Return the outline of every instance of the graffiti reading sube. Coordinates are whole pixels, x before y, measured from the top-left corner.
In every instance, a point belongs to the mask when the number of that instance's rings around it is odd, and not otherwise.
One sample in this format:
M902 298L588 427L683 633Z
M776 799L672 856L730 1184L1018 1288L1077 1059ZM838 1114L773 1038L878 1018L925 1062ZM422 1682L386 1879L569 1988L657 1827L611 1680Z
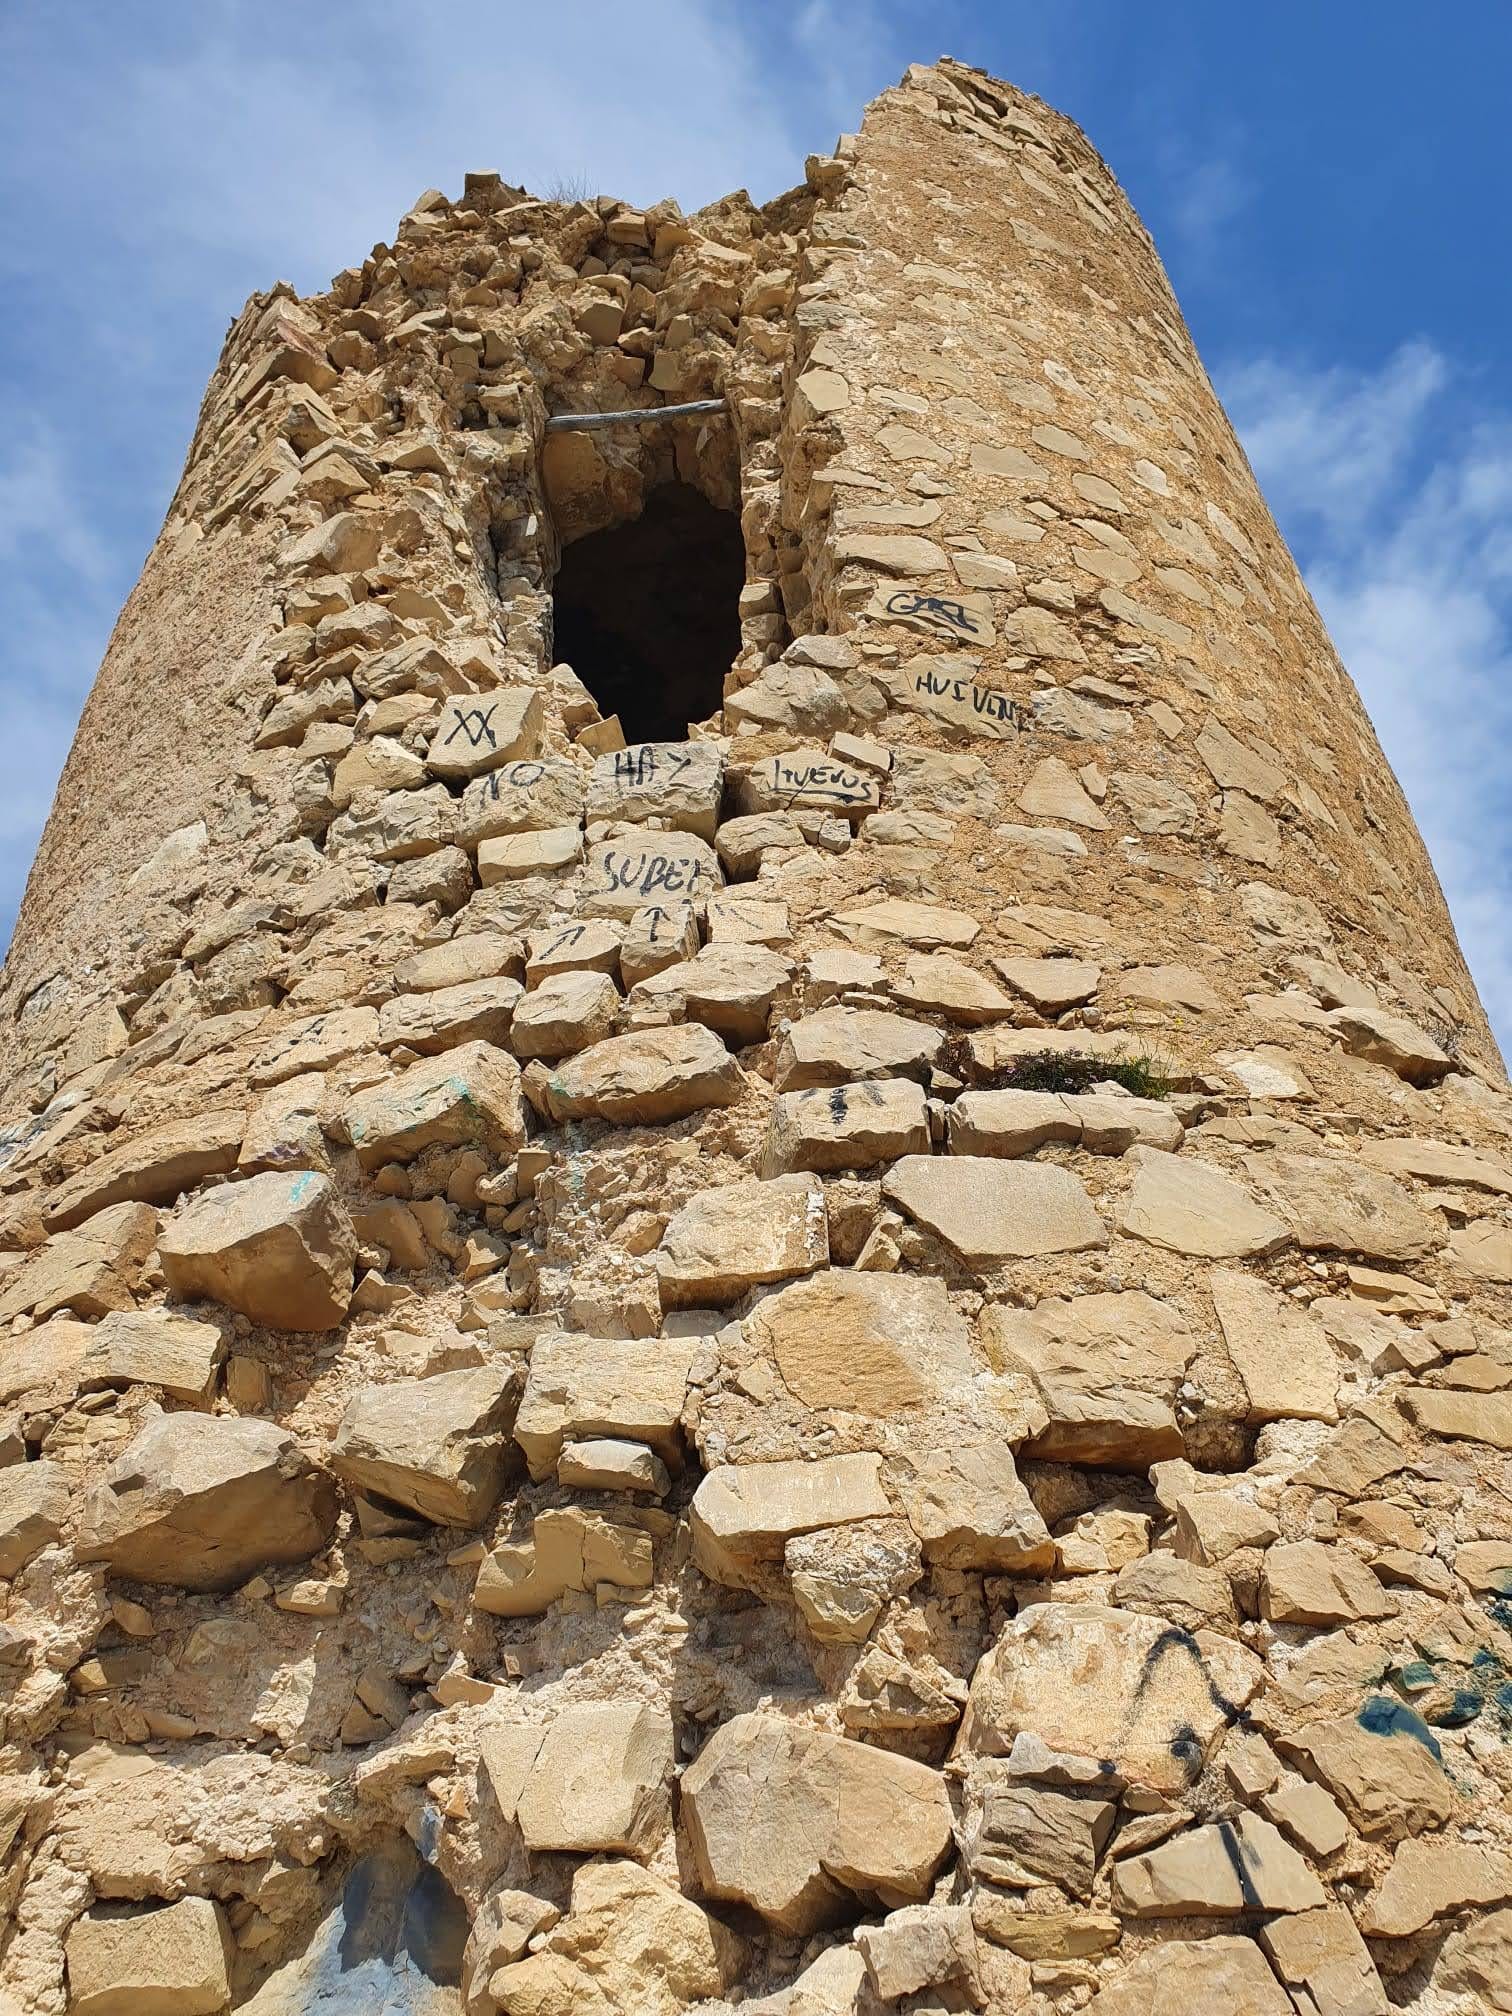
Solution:
M648 853L621 854L611 848L602 857L604 874L612 891L628 891L648 896L657 892L692 895L706 877L706 864L697 859Z

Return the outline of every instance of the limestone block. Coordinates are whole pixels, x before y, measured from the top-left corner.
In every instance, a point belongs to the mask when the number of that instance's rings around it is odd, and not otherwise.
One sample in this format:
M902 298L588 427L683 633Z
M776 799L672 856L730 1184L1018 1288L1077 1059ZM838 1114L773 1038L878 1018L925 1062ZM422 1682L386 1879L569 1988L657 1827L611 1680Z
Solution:
M845 763L819 747L800 747L766 758L741 772L735 780L735 796L742 814L802 811L828 813L854 821L881 807L881 780L873 773Z
M807 844L802 827L790 812L773 811L730 819L720 825L715 837L717 852L726 871L733 876L755 876L766 854L799 851Z
M846 1085L781 1094L774 1100L758 1168L764 1178L797 1171L831 1172L865 1168L903 1156L928 1151L929 1127L923 1087L909 1079L860 1080Z
M599 1042L561 1063L551 1074L543 1095L546 1109L555 1120L595 1117L623 1125L661 1124L707 1108L735 1105L744 1091L744 1079L737 1062L714 1033L700 1024L684 1028L652 1030L621 1035Z
M714 743L646 743L632 745L597 757L588 785L586 810L589 821L637 822L654 818L670 829L694 834L711 843L715 838L724 783L724 760Z
M538 876L551 875L575 866L583 857L582 830L574 824L516 832L482 840L477 846L478 878L484 888Z
M763 1181L745 1181L698 1193L670 1219L655 1259L663 1308L721 1307L737 1300L752 1287L809 1274L827 1265L829 1254L828 1221L822 1185L811 1175L800 1174Z
M44 1460L10 1462L0 1468L0 1578L12 1579L42 1550L60 1537L70 1501L67 1476L58 1464Z
M1259 1946L1250 1938L1222 1936L1192 1942L1163 1941L1138 1954L1126 1970L1085 2005L1086 2016L1196 2016L1196 2012L1223 2011L1225 2016L1296 2016L1293 2003L1277 1980Z
M1259 1939L1279 1977L1292 1991L1298 2007L1321 2016L1378 2016L1390 2006L1373 1961L1348 1911L1339 1905L1278 1917L1259 1928Z
M783 1547L783 1563L797 1607L816 1640L824 1646L863 1644L885 1603L917 1583L923 1571L918 1540L906 1521L876 1518L790 1537Z
M648 1859L669 1826L673 1745L671 1719L665 1710L631 1702L568 1704L549 1723L517 1803L516 1816L528 1850L580 1853L612 1852Z
M921 1543L925 1560L941 1567L992 1573L1033 1573L1049 1570L1055 1563L1056 1549L1042 1517L1018 1477L1007 1435L980 1428L954 1428L949 1435L908 1447L893 1460L891 1474L909 1522Z
M1250 1159L1249 1167L1303 1249L1356 1253L1387 1260L1412 1260L1441 1242L1440 1222L1416 1203L1409 1191L1392 1177L1355 1160L1284 1152Z
M541 1482L555 1474L564 1443L598 1435L646 1444L675 1472L682 1468L683 1449L680 1426L696 1346L692 1340L668 1338L605 1338L570 1332L542 1331L536 1339L513 1431L534 1479Z
M724 876L712 844L696 835L645 830L638 833L633 828L622 836L590 845L578 906L580 915L629 918L648 905L703 904L724 885Z
M1140 1918L1249 1912L1301 1912L1326 1905L1325 1891L1304 1860L1269 1823L1245 1811L1235 1818L1188 1830L1145 1854L1126 1857L1113 1865L1112 1900L1116 1911Z
M205 1897L187 1897L154 1910L123 1912L117 1907L97 1907L75 1920L66 1937L70 2016L213 2016L230 2005L230 1967L235 1943L220 1905Z
M1270 1254L1291 1243L1292 1235L1285 1222L1258 1204L1241 1185L1213 1166L1187 1155L1178 1156L1154 1149L1135 1149L1136 1177L1119 1222L1123 1233L1192 1257L1228 1258Z
M71 1228L111 1206L126 1202L168 1204L209 1176L228 1173L235 1168L244 1125L244 1112L239 1108L169 1122L105 1153L50 1193L43 1213L49 1232Z
M1432 1038L1407 1018L1380 1009L1343 1005L1327 1013L1325 1024L1348 1051L1387 1068L1413 1085L1434 1086L1454 1067L1451 1059Z
M743 1325L744 1346L769 1364L770 1373L803 1408L887 1419L959 1396L982 1370L972 1348L968 1324L952 1305L943 1283L932 1277L888 1276L830 1267L760 1300Z
M627 1019L637 1027L696 1021L710 1028L728 1042L740 1047L763 1040L773 1011L791 985L793 962L760 944L709 943L689 959L669 965L635 985L627 1003Z
M1276 1749L1331 1792L1357 1829L1369 1838L1393 1841L1447 1824L1454 1811L1454 1789L1443 1767L1438 1741L1418 1717L1390 1696L1367 1696L1358 1714L1312 1724L1275 1736Z
M1463 1439L1483 1443L1499 1450L1512 1450L1512 1395L1410 1387L1399 1396L1412 1420L1429 1433L1449 1439Z
M379 1014L377 1046L385 1051L403 1046L425 1055L434 1055L476 1042L502 1047L509 1043L512 1021L522 993L519 981L503 978L482 978L411 994L400 993L382 1004Z
M586 789L580 768L567 757L540 757L507 762L470 782L464 791L458 815L457 841L474 850L484 841L517 833L581 827Z
M1512 1925L1512 1908L1494 1912L1456 1932L1445 1942L1433 1972L1434 1987L1483 1999L1485 2008L1501 2016L1512 2012Z
M612 975L618 971L624 939L624 927L601 920L570 923L532 934L528 942L525 969L525 985L531 991L555 974L578 971Z
M511 1046L518 1057L558 1059L610 1038L619 1020L622 1003L616 984L605 972L571 970L548 974L514 1008Z
M1037 1784L991 1782L983 1793L981 1822L971 1853L972 1876L1011 1888L1030 1889L1045 1881L1053 1882L1074 1898L1089 1898L1097 1864L1108 1842L1117 1809L1112 1800L1075 1796Z
M598 1593L603 1587L631 1591L650 1589L653 1577L653 1550L651 1536L631 1525L572 1507L538 1513L528 1541L502 1544L483 1557L474 1590L474 1606L485 1613L504 1616L539 1615L567 1591Z
M846 1914L848 1891L892 1903L922 1899L951 1846L951 1819L942 1778L926 1765L766 1713L739 1714L718 1729L681 1780L681 1807L701 1884L711 1897L748 1904L778 1930L807 1933Z
M490 2003L520 2016L678 2016L693 2004L714 2006L739 1975L744 1949L738 1937L661 1877L628 1860L586 1863L574 1874L570 1910L528 1957L495 1972L489 1985Z
M426 766L433 775L448 780L469 780L523 758L536 756L545 719L544 698L538 691L526 687L495 689L480 694L455 696L445 702L427 750Z
M1059 1751L1091 1760L1095 1768L1157 1791L1175 1793L1199 1776L1207 1756L1262 1683L1263 1669L1256 1658L1226 1635L1170 1627L1164 1619L1081 1601L1038 1603L1012 1619L974 1673L961 1741L966 1748L988 1755L1007 1755L1020 1731L1028 1731Z
M1362 1159L1379 1168L1428 1183L1483 1189L1502 1196L1512 1196L1512 1166L1501 1159L1461 1145L1417 1137L1388 1137L1361 1141L1358 1148Z
M889 898L836 914L832 921L838 930L862 944L899 941L920 950L967 949L981 932L980 922L966 913L945 907Z
M123 1311L109 1312L92 1331L89 1345L78 1367L79 1390L96 1390L121 1385L154 1384L171 1397L205 1409L212 1401L227 1344L218 1327L161 1311Z
M903 1006L965 1026L975 1026L995 1021L1014 1012L1011 998L979 971L945 954L915 954L908 959L902 980L893 984L892 994Z
M1433 1838L1405 1840L1398 1846L1392 1864L1361 1912L1360 1928L1368 1937L1409 1938L1436 1920L1457 1912L1501 1904L1512 1896L1512 1858L1506 1852L1463 1841Z
M689 903L650 904L634 912L624 926L620 960L620 977L627 991L667 968L697 955L700 942L698 915Z
M363 1168L371 1171L390 1161L410 1161L428 1146L474 1146L494 1154L509 1155L524 1144L525 1128L518 1066L509 1054L485 1042L471 1042L409 1067L396 1078L358 1093L343 1110L344 1124Z
M855 1080L879 1080L901 1076L922 1079L938 1057L944 1040L940 1031L908 1017L881 1010L830 1007L802 1017L790 1025L778 1049L774 1081L780 1093L848 1084Z
M1162 1101L1089 1094L1081 1095L998 1090L964 1092L952 1103L948 1118L950 1153L986 1156L1018 1157L1052 1141L1075 1144L1097 1153L1122 1154L1138 1144L1174 1151L1185 1136L1179 1117Z
M1090 962L1073 958L1013 956L994 958L992 963L1005 982L1044 1014L1058 1015L1091 999L1098 989L1102 976L1100 967Z
M864 1453L823 1457L813 1460L715 1466L706 1474L692 1500L690 1514L695 1560L711 1579L740 1587L750 1564L781 1558L786 1540L803 1533L891 1515L893 1509L881 1480L881 1457Z
M332 1181L319 1173L301 1171L291 1174L267 1172L199 1194L164 1226L158 1246L169 1291L183 1300L211 1299L271 1327L301 1331L332 1329L345 1316L351 1297L357 1237Z
M93 1337L94 1325L63 1318L57 1318L0 1341L0 1408L30 1394L68 1399L76 1392L79 1369Z
M362 858L381 863L417 858L454 842L457 806L443 785L438 784L421 789L394 791L379 797L362 796L333 822L327 832L325 850L329 859Z
M1078 1177L1049 1164L1004 1162L968 1155L943 1157L915 1154L898 1161L883 1178L883 1194L972 1265L990 1267L1007 1260L1100 1248L1108 1243L1108 1233Z
M1249 1396L1249 1420L1259 1422L1291 1418L1336 1421L1341 1366L1323 1328L1294 1303L1252 1276L1229 1269L1214 1269L1208 1279L1224 1340Z
M1110 823L1083 787L1076 775L1061 758L1045 757L1038 763L1016 798L1017 806L1034 817L1048 819L1098 831L1108 830Z
M557 1464L557 1481L564 1486L577 1489L642 1493L661 1498L670 1489L671 1481L667 1467L652 1450L636 1442L614 1438L593 1438L565 1442Z
M1309 1540L1273 1544L1266 1552L1260 1592L1261 1614L1275 1623L1312 1626L1335 1625L1382 1619L1394 1616L1397 1606L1365 1564L1345 1547Z
M971 2006L982 2007L983 1997L974 1928L969 1908L964 1905L933 1904L906 1906L889 1914L879 1926L862 1926L856 1934L856 1945L866 1963L867 1977L873 1992L885 2001L933 1988L958 1990Z
M144 1264L156 1244L158 1216L148 1205L130 1202L106 1207L68 1232L58 1233L27 1255L0 1291L0 1322L7 1323L26 1313L40 1320L64 1309L81 1318L100 1318L111 1310L131 1308Z
M517 1368L488 1365L362 1388L347 1404L331 1446L331 1468L354 1490L394 1502L437 1524L476 1527L489 1515L502 1493L521 1381Z
M331 1480L311 1464L288 1433L266 1420L185 1413L152 1418L86 1497L76 1552L80 1561L104 1561L112 1573L133 1580L203 1591L231 1589L261 1567L306 1560L329 1542L338 1516L337 1494Z

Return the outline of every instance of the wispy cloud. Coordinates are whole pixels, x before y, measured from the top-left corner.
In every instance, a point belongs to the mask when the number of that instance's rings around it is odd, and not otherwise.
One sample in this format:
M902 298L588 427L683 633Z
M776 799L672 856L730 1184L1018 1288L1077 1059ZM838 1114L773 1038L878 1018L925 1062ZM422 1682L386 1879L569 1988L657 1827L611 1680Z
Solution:
M1512 797L1505 784L1512 718L1512 415L1472 411L1467 387L1449 359L1425 342L1405 344L1373 373L1322 369L1277 358L1243 361L1215 374L1254 465L1409 799L1445 889L1468 960L1505 1051L1512 1055Z

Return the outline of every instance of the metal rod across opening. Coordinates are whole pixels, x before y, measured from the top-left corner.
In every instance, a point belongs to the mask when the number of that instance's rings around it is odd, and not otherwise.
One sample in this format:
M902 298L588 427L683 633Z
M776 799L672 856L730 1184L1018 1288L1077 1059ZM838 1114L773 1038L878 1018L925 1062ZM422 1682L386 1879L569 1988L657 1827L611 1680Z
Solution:
M640 425L665 420L726 411L727 402L723 399L708 399L650 409L636 409L614 412L590 412L562 413L549 417L546 423L546 431L583 431L621 424Z

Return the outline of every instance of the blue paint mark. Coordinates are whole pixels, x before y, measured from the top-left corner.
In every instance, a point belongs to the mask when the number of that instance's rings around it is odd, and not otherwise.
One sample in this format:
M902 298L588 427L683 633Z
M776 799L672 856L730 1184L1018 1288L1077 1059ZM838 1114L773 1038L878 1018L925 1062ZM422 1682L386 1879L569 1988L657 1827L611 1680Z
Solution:
M1398 1670L1396 1683L1410 1692L1422 1691L1434 1685L1437 1677L1432 1666L1425 1661L1420 1660L1410 1662Z
M1442 1762L1441 1747L1422 1718L1403 1704L1380 1695L1371 1695L1365 1700L1356 1718L1359 1726L1368 1733L1385 1737L1405 1735L1420 1743L1437 1762Z
M1454 1729L1466 1726L1477 1718L1485 1705L1483 1696L1476 1690L1462 1687L1456 1689L1450 1703L1434 1712L1432 1718L1435 1726Z

